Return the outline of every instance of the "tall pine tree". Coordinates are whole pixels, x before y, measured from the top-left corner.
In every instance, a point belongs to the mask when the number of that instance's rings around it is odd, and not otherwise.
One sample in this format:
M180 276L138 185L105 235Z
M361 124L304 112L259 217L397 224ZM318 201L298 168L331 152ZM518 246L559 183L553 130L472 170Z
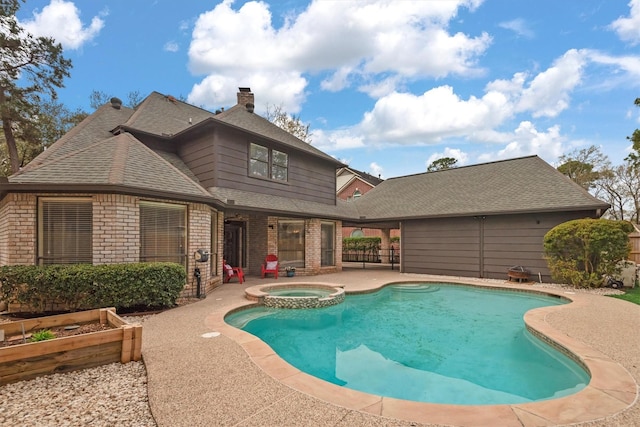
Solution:
M49 37L35 37L23 29L17 21L16 14L24 0L2 0L0 4L0 115L12 173L16 173L22 164L18 153L16 139L23 137L22 133L31 128L32 122L38 116L43 94L55 101L57 97L56 89L63 87L63 79L69 76L69 71L72 66L71 61L63 57L61 44Z

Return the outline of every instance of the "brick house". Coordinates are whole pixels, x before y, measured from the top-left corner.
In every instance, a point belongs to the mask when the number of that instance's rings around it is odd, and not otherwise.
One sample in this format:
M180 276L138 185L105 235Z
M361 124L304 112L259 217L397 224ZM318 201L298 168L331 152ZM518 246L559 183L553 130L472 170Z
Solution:
M356 200L384 181L383 179L347 166L337 170L336 193L338 198L343 200L350 201ZM379 237L387 242L390 237L399 237L400 234L398 229L393 229L388 231L375 228L349 227L343 227L342 232L344 237ZM388 243L383 246L388 249Z
M503 278L505 264L531 265L548 277L542 254L542 235L552 227L574 217L599 217L608 207L535 156L385 180L361 197L348 202L336 197L337 170L346 166L332 157L298 139L253 112L254 97L249 88L239 88L237 105L225 111L210 112L154 91L135 110L123 107L117 98L97 110L21 170L0 183L0 265L71 263L120 263L144 261L172 261L184 265L189 276L185 294L206 293L222 282L222 260L243 268L248 275L258 275L266 254L277 254L282 268L295 265L298 275L314 275L342 270L342 226L387 230L400 229L402 240L401 271ZM197 266L203 274L203 288L197 290L193 272ZM211 254L207 262L195 262L198 249Z
M341 229L341 217L350 216L351 207L335 199L335 170L344 164L294 137L253 112L253 95L247 87L238 92L238 104L228 110L212 113L158 93L152 93L135 110L125 107L116 99L100 108L0 186L0 265L68 263L86 262L95 264L146 261L173 261L184 265L188 273L199 267L205 280L204 293L221 282L223 257L233 265L244 267L246 274L258 275L265 256L270 253L278 255L281 266L295 266L300 275L338 271L341 266ZM211 254L209 262L196 264L195 253L199 248ZM195 279L190 274L187 292L194 293Z

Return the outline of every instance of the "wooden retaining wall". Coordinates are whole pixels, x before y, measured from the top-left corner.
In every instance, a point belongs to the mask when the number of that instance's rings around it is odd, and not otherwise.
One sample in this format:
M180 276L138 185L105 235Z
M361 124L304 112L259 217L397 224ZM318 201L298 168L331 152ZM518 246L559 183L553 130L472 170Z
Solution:
M0 348L0 384L29 379L48 374L72 371L117 362L125 363L141 360L142 326L129 324L116 314L114 308L98 309L0 324L0 329L4 331L5 337L18 334L27 333L38 330L61 326L93 322L99 320L101 324L110 324L112 329L43 341L9 346Z

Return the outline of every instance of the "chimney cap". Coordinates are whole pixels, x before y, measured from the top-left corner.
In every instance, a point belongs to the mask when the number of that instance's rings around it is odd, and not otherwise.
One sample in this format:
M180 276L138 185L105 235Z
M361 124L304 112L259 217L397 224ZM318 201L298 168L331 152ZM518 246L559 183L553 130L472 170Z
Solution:
M120 109L122 105L122 101L118 98L116 97L112 97L110 100L111 106L116 109Z
M251 89L248 87L239 87L239 92L247 92L247 93L251 92Z

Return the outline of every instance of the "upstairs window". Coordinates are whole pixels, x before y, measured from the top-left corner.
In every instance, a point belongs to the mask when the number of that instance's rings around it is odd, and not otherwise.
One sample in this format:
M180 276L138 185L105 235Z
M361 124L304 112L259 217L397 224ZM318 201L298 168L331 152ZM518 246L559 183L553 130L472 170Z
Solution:
M251 142L250 147L249 172L251 176L278 181L288 182L288 154L276 150L272 150L266 147Z

